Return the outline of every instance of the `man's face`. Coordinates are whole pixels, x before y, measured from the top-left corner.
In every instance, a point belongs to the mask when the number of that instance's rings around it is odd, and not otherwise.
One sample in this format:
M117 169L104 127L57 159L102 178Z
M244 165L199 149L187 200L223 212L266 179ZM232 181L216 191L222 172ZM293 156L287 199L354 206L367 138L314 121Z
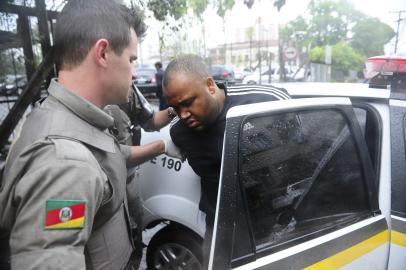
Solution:
M219 103L217 99L216 92L217 87L212 79L204 79L182 73L175 74L172 74L169 83L164 90L169 105L175 109L180 118L190 129L201 130L203 129L212 123L220 112Z
M110 104L120 104L128 102L129 93L131 85L135 72L133 63L137 58L137 37L133 29L131 29L131 37L129 46L124 49L121 55L117 55L117 54L113 52L109 54L110 56L109 63L111 78L108 89L110 96L109 100L111 101Z

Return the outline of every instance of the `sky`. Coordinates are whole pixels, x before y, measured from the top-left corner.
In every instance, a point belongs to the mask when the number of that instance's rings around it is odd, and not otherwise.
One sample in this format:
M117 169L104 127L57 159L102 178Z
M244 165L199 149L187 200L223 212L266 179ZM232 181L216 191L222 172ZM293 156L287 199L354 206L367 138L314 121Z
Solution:
M235 0L236 3L232 10L227 12L225 19L226 23L226 35L224 35L221 18L216 15L215 10L211 9L206 10L204 15L206 32L206 48L212 48L224 43L230 42L232 33L238 28L244 28L257 25L257 21L260 16L262 25L279 24L284 24L300 15L305 13L308 4L310 0L286 0L286 3L279 14L273 4L274 0L256 0L251 9L249 9L244 5L242 0ZM406 0L349 0L357 10L359 10L370 16L376 17L389 25L396 31L398 14L390 12L402 10L406 11L406 4ZM142 45L143 54L143 58L147 58L151 54L158 50L158 36L157 32L160 27L151 21L147 36ZM400 23L400 37L398 45L398 50L402 55L406 55L406 20ZM188 34L191 38L195 35L201 35L201 27L195 26L188 27ZM387 46L385 53L389 54L393 53L394 40L391 45ZM406 19L406 12L401 17ZM181 38L175 35L173 38Z

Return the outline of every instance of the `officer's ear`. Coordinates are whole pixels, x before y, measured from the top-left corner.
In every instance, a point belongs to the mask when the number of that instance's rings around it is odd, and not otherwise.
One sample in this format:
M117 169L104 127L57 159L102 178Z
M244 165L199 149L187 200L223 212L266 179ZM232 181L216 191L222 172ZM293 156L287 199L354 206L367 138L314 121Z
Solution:
M97 41L93 47L93 53L94 57L93 58L95 62L98 66L105 67L107 67L107 63L109 51L111 51L109 48L109 43L107 39L99 39Z
M206 84L208 88L209 93L212 95L214 95L215 94L218 87L217 86L213 78L212 77L208 77L206 80Z

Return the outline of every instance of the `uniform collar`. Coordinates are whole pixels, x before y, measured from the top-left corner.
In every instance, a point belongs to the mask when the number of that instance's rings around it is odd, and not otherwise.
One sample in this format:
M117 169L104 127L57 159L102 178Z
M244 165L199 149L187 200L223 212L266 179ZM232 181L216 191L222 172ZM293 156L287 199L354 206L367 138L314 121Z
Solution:
M79 117L92 125L104 130L113 126L114 124L114 119L109 115L99 108L88 101L76 95L71 91L59 84L56 79L52 79L48 90L49 94L56 99L70 110Z

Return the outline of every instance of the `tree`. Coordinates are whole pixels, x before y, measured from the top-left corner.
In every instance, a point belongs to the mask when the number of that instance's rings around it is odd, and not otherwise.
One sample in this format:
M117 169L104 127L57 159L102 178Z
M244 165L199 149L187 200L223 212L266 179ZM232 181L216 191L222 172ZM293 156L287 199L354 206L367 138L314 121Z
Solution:
M316 46L321 46L329 44L335 44L341 41L347 40L349 31L351 30L352 25L356 24L360 20L364 19L366 15L359 11L355 10L353 6L346 0L332 1L334 0L313 0L309 3L308 10L310 18L308 23L309 25L308 32L311 37L311 42Z
M360 21L352 28L353 36L351 42L351 46L363 55L369 57L378 55L382 55L384 52L384 45L392 39L395 34L394 30L389 26L381 22L376 18L367 18L361 21Z
M224 64L226 61L226 54L225 56L226 48L226 42L225 38L226 38L225 19L225 15L228 10L231 10L235 3L234 0L213 0L212 5L213 3L214 7L216 10L217 15L221 17L223 22L224 43L224 49L223 47L224 55Z
M224 19L225 15L225 13L229 10L231 10L235 3L235 1L233 0L213 0L212 3L213 5L216 10L217 15Z
M286 1L287 0L275 0L274 2L274 6L278 9L278 13L279 12L281 8L285 5ZM243 0L243 3L249 8L251 8L253 5L255 1L256 0Z
M292 40L292 38L296 39L296 45L300 48L304 46L307 46L310 42L309 36L308 32L309 26L304 17L302 16L298 16L297 18L290 22L284 27L281 30L280 34L280 38L285 42L293 41ZM301 38L298 38L299 35L301 35Z
M248 27L245 32L246 36L249 40L250 44L249 57L249 66L251 69L252 65L252 44L253 38L255 31L253 26L249 27Z
M202 31L203 43L203 56L206 57L206 30L204 25L203 14L206 9L208 4L208 0L188 0L188 2L193 12L193 13L197 18L200 23Z
M147 4L148 8L153 12L155 18L160 21L165 21L165 20L167 16L171 16L176 20L180 19L187 11L187 0L149 0Z
M383 54L383 46L394 36L394 31L387 25L374 18L368 16L357 10L346 0L311 0L307 9L307 13L288 23L282 30L280 36L285 43L294 40L298 47L314 47L311 51L310 58L311 62L317 62L324 63L324 46L331 45L333 50L332 61L332 75L339 73L347 74L349 70L359 70L363 67L364 61L367 57L375 55ZM301 34L299 39L297 33Z
M275 0L274 2L274 6L278 9L278 13L285 4L286 2L286 0Z
M359 53L347 44L344 42L340 42L332 46L332 74L334 78L337 73L345 74L343 75L348 75L348 71L352 70L357 71L361 70L363 68L365 57ZM310 55L311 62L324 63L325 57L325 47L317 46L311 50Z

